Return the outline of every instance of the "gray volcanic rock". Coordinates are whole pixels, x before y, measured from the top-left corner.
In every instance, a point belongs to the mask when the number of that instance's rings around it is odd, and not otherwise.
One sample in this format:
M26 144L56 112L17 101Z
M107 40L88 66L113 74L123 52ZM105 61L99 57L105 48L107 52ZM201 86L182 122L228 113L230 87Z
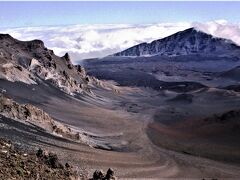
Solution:
M199 54L203 53L205 54L226 55L226 54L235 56L240 54L240 47L230 40L214 37L211 35L195 29L196 28L192 28L182 31L178 32L162 39L156 40L150 43L142 43L115 54L112 56L152 56L156 55L167 56L175 56L182 55Z
M4 79L12 82L19 81L29 84L38 84L42 81L49 81L58 88L65 92L69 94L82 93L82 92L91 93L90 88L93 85L100 85L99 81L95 78L90 77L86 75L85 70L80 66L74 66L71 61L69 54L67 53L62 57L56 56L53 51L46 48L41 40L25 41L20 41L13 38L7 34L0 34L0 79Z

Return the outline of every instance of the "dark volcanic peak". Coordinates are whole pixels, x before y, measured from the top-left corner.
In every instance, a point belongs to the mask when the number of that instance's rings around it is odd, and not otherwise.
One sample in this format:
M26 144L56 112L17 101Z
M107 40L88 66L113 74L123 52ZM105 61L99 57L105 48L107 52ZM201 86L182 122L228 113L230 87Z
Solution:
M19 45L23 47L26 47L30 49L43 48L45 48L44 43L43 41L37 39L29 41L21 41L14 38L11 35L7 34L0 34L0 40L1 44L8 46L13 45Z
M0 34L0 40L5 39L13 39L13 37L8 34Z
M183 31L178 32L162 39L156 40L150 43L144 43L137 45L118 53L117 53L112 56L152 56L156 55L171 56L185 55L194 54L202 54L200 53L209 54L214 54L219 55L228 53L232 53L237 51L239 55L240 47L230 40L214 37L211 35L198 30L194 28L190 28Z
M30 41L26 41L26 43L27 43L34 48L44 48L45 46L44 47L44 42L40 40L34 40Z

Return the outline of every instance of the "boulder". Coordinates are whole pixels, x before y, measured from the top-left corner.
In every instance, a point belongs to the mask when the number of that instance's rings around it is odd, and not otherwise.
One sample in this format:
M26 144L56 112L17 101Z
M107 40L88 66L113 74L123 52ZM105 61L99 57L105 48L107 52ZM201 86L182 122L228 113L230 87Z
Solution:
M97 170L93 173L93 177L92 180L114 180L115 179L114 175L114 171L110 168L109 168L105 176L102 171L98 170Z
M93 173L93 180L102 180L104 177L103 173L101 172L103 171L97 170Z
M105 177L106 180L115 179L114 176L114 171L110 168L109 168Z

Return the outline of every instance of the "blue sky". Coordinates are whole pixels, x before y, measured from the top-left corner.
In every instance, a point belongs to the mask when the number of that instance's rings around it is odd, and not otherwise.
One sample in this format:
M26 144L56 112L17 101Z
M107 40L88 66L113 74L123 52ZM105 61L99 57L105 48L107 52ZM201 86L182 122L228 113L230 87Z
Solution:
M239 23L240 19L240 2L0 2L0 27L19 27L34 26L79 24L89 24L126 23L135 24L150 23L173 22L195 22L193 21L204 22L219 19L224 19L230 22Z

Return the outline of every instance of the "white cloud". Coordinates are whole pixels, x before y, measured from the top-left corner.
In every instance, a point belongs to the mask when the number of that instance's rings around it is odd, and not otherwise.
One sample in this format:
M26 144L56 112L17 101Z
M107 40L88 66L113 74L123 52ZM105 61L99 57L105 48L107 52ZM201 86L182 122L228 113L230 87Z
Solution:
M213 35L217 37L220 37L232 40L234 42L239 45L240 45L240 24L234 24L230 23L225 20L216 20L218 21L214 21L203 23L192 23L193 26L196 27L205 32Z
M240 45L240 24L231 24L224 20L218 20L204 23L195 22L195 23L182 22L178 23L165 23L141 25L117 24L108 24L86 25L74 25L51 27L32 27L20 28L2 29L0 33L9 33L14 37L21 40L26 40L39 39L43 40L45 44L48 48L53 49L56 54L62 56L64 53L69 52L74 62L87 58L102 57L125 49L142 42L150 42L157 39L165 37L174 33L194 26L201 30L216 36L230 39Z

